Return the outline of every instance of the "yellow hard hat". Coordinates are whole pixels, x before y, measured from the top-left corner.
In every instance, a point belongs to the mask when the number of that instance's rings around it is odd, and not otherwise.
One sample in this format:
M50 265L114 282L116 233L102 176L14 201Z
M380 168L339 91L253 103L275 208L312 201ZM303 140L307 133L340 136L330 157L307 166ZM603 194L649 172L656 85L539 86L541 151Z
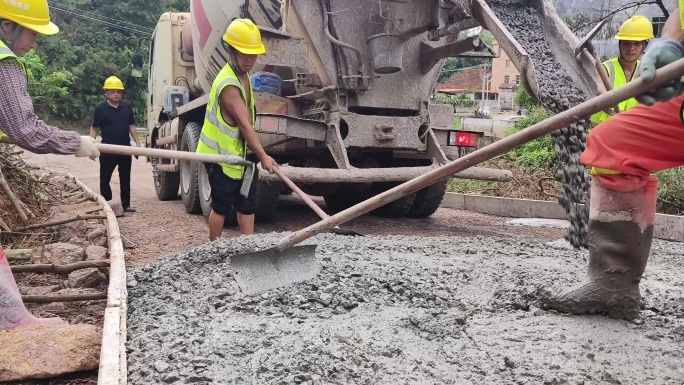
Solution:
M10 20L24 27L43 35L52 35L57 33L60 29L54 24L50 20L48 5L47 0L11 0L0 2L0 19L5 19Z
M105 80L103 88L105 90L124 90L123 82L117 77L115 76L111 76Z
M616 40L635 41L643 41L655 38L653 31L653 27L650 21L645 16L633 16L622 24L619 31L615 37Z
M261 35L257 26L250 19L235 19L229 25L223 37L223 40L238 51L244 54L264 54L266 50L261 39Z

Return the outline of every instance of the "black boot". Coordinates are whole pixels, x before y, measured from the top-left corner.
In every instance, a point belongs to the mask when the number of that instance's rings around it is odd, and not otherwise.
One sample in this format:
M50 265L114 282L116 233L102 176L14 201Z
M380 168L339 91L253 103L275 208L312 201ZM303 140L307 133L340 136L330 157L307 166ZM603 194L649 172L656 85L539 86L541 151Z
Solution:
M600 184L598 177L592 180L590 214L588 229L589 247L589 264L586 279L576 286L562 293L552 293L547 290L542 290L540 300L547 308L575 314L606 314L612 317L630 319L638 317L641 301L639 283L647 262L652 241L657 193L657 180L651 180L647 186L634 192L627 193L608 190Z

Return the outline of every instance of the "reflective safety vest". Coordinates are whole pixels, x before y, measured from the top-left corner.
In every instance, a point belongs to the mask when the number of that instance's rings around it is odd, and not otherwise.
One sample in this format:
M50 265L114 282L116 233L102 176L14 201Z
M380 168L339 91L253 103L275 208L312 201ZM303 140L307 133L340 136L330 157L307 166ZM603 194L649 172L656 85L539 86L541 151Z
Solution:
M681 25L683 30L684 30L684 0L679 0L679 12Z
M619 58L616 57L603 63L608 73L613 89L620 87L628 83L624 71L619 62ZM638 102L635 98L631 98L618 104L621 111L625 111L638 105ZM598 124L611 118L611 115L604 112L595 113L591 118L592 122ZM632 78L636 75L640 64L638 60Z
M23 64L13 52L6 45L1 39L0 41L0 60L11 59L17 60L20 64L24 70L25 74L26 72L25 68ZM2 138L3 134L2 128L0 128L0 139Z
M233 155L245 158L247 149L245 141L241 134L239 127L228 124L223 118L219 101L222 90L229 85L238 87L247 108L252 112L252 125L255 124L254 96L251 81L249 87L251 96L249 102L246 97L245 89L228 63L219 73L213 83L206 111L203 125L196 151L198 153L210 154ZM222 165L223 172L231 179L243 179L244 167L237 165Z

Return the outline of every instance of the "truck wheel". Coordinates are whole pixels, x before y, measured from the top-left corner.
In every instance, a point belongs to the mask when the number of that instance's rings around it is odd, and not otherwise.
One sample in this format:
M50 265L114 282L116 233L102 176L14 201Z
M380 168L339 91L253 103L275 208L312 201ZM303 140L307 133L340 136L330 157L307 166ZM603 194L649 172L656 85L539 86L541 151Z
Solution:
M171 172L161 172L157 171L155 177L154 175L155 190L158 197L161 201L166 201L173 200L177 199L178 195L179 183L179 173Z
M412 193L371 211L372 214L384 217L395 218L406 216L412 207L416 198L416 193ZM374 183L371 189L371 196L377 195L399 185L398 183Z
M329 209L337 212L345 210L355 205L363 200L361 195L353 186L346 184L340 184L337 190L333 194L324 195L324 200Z
M202 214L206 217L208 217L211 211L211 201L212 203L211 194L211 189L208 178L208 174L205 166L203 165L197 168L198 172L198 194L199 202Z
M407 214L408 217L417 218L426 218L433 214L440 206L446 192L447 180L443 180L420 190L415 193L415 200L411 208Z
M199 214L203 212L200 204L198 174L199 168L205 166L199 162L191 161L180 161L180 190L181 198L187 212L191 214ZM190 122L187 125L182 136L181 143L181 151L195 152L201 132L201 126L195 122Z

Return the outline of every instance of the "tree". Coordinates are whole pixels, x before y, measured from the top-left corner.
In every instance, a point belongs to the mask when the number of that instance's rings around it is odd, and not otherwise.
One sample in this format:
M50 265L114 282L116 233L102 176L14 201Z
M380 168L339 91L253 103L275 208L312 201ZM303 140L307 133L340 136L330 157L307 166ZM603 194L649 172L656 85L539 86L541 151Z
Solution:
M145 67L142 80L132 76L130 61L133 54L140 54L144 57L148 57L150 38L161 13L169 11L189 11L189 2L185 0L157 0L153 1L125 0L114 2L99 0L54 0L49 2L52 18L60 28L60 33L54 36L41 37L37 49L24 58L34 74L28 83L39 115L74 122L81 122L86 127L89 123L91 112L95 105L104 99L102 85L107 77L114 75L122 79L125 85L124 99L132 104L138 124L143 124L147 92L146 78L148 74Z

